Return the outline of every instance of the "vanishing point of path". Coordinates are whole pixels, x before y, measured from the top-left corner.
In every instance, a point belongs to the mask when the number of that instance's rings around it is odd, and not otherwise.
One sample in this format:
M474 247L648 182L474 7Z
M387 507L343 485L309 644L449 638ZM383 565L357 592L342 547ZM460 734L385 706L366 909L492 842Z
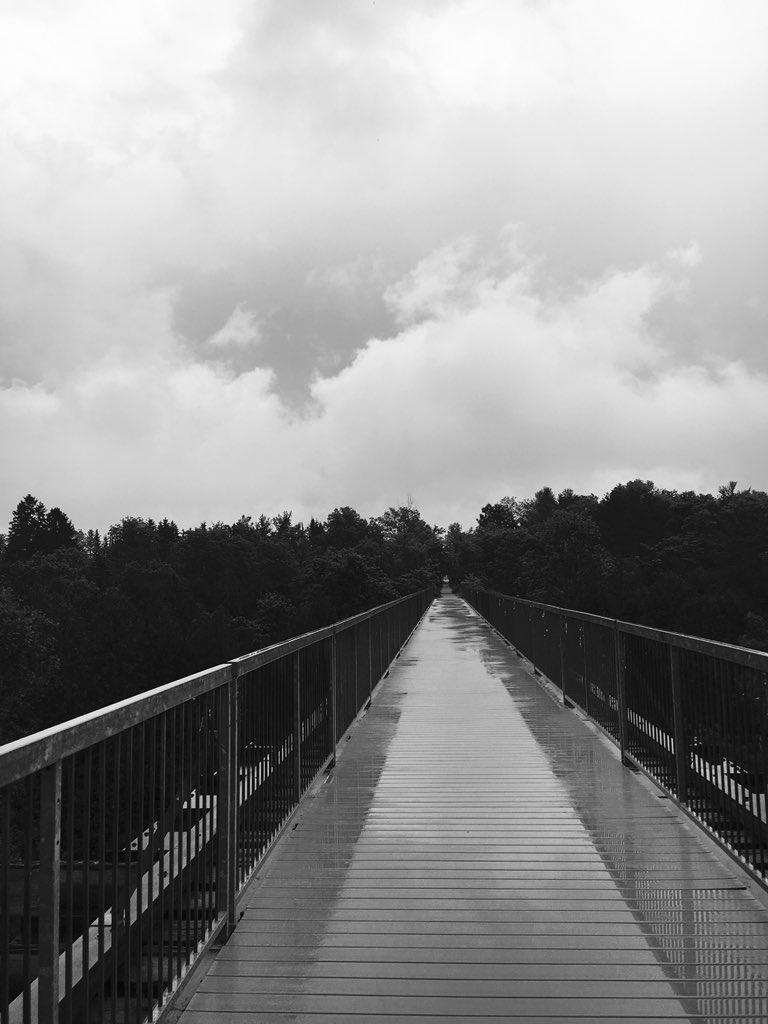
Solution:
M650 785L620 765L617 753L578 714L560 707L515 655L463 601L448 595L436 601L378 691L365 718L351 733L337 765L306 801L287 834L260 870L238 926L188 1003L181 1024L371 1021L387 1024L497 1020L532 1022L761 1021L768 1021L768 913L739 870Z

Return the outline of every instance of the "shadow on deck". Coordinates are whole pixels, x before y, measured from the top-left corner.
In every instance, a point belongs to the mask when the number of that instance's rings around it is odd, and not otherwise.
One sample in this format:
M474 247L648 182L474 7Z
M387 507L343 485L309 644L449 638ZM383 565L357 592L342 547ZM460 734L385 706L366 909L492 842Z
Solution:
M363 722L352 730L336 768L318 784L254 879L238 927L175 1017L185 1024L218 1022L380 1020L389 1022L502 1020L529 1021L765 1021L768 1017L768 913L763 892L649 783L621 766L617 752L579 713L563 709L498 636L459 598L444 595L435 604L377 692Z

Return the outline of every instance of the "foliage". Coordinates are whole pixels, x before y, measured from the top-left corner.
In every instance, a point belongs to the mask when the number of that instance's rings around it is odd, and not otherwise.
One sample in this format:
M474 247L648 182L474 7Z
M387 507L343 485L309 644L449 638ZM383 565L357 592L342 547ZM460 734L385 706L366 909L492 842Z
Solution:
M768 494L728 483L715 496L657 489L651 481L636 480L615 486L604 498L543 487L530 501L507 497L482 506L474 529L431 527L410 503L368 520L347 505L333 510L323 522L295 523L289 510L273 518L244 516L231 524L219 522L182 530L172 521L126 517L101 536L98 531L78 532L65 513L27 494L18 504L0 549L0 743L117 700L439 582L446 573L452 582L468 581L519 596L760 649L768 647Z
M603 499L564 489L556 498L551 488L542 488L530 502L507 497L482 507L475 528L465 532L455 523L446 534L446 563L453 582L471 578L492 589L536 600L761 649L768 649L768 494L750 489L739 490L733 480L719 489L718 496L658 489L651 481L635 480L615 486Z
M244 516L232 524L212 523L181 531L173 521L125 517L102 536L95 530L79 534L66 515L28 494L18 503L0 554L0 699L4 708L0 743L212 665L353 614L422 587L438 585L445 568L439 529L427 525L415 508L389 509L380 519L366 520L350 507L335 508L324 523L313 519L305 529L288 510L273 518Z

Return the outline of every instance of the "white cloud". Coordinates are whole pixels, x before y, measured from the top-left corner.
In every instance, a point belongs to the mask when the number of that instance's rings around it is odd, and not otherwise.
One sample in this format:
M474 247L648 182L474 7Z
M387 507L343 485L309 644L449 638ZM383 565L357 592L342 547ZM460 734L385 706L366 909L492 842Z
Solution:
M601 276L556 301L532 291L531 276L514 270L502 277L475 278L475 290L390 338L370 341L341 372L314 382L312 411L302 416L289 411L274 392L274 378L264 369L236 376L222 366L190 363L180 354L135 365L105 364L71 376L49 391L17 385L0 393L0 431L6 487L11 496L31 492L66 509L81 526L104 525L126 514L170 515L186 523L290 507L303 519L344 503L373 515L410 493L433 521L472 523L482 503L508 493L526 496L544 484L597 491L632 476L653 477L658 484L713 489L725 478L759 482L768 423L768 380L733 362L716 368L677 362L648 331L648 315L668 285L660 274L640 268ZM453 264L439 253L424 265L446 267L446 290L453 280Z
M702 262L703 256L700 245L695 241L693 241L685 247L671 251L669 254L670 259L677 263L682 267L686 269L691 269L696 267Z
M0 468L8 503L31 490L88 526L134 511L173 515L184 521L292 506L301 514L348 502L371 514L411 493L436 518L473 518L477 504L504 492L530 493L543 483L599 489L631 474L710 488L733 476L765 488L765 273L768 239L757 227L768 212L767 71L768 7L760 0L649 0L643 3L477 0L302 5L194 0L108 5L92 0L0 2L0 280ZM279 396L286 369L306 382L319 372L308 418L290 412ZM177 336L180 323L202 361L222 357L227 365L198 365ZM255 348L280 371L249 371ZM500 243L498 225L517 225Z
M768 12L760 0L742 0L727 6L720 0L648 0L618 3L613 0L594 0L579 4L563 0L511 4L488 0L467 0L442 8L429 8L409 20L408 44L413 64L421 69L443 100L499 111L509 106L527 108L594 98L615 103L675 102L738 89L764 76L764 41L768 26Z
M224 325L216 332L207 339L207 344L215 348L249 348L261 342L261 333L258 320L255 314L247 309L244 303L240 303L233 311Z

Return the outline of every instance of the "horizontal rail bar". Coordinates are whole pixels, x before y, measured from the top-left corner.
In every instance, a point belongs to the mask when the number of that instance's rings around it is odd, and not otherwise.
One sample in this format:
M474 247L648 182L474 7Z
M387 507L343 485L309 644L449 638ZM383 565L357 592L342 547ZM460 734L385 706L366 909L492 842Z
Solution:
M695 636L668 631L622 620L503 594L497 591L476 588L480 592L493 597L514 602L531 608L567 616L572 619L618 629L629 635L634 635L661 642L683 649L707 655L721 658L730 662L763 671L768 671L768 653Z
M97 742L102 738L131 727L224 685L229 680L232 664L239 676L310 646L400 605L410 598L405 597L384 604L326 627L296 637L162 685L79 717L0 746L0 786L5 786Z

